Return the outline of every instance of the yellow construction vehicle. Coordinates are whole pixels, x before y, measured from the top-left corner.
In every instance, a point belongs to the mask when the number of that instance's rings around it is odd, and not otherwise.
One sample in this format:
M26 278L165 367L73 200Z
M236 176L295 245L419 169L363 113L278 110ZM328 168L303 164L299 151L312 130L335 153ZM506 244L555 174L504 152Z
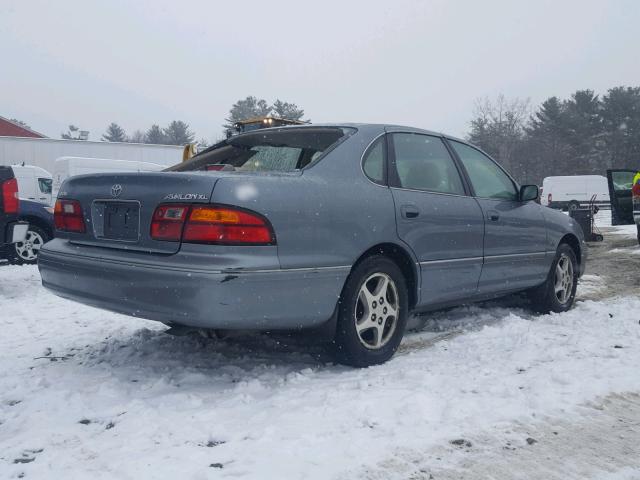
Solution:
M239 133L266 128L289 125L300 125L306 123L306 122L281 118L270 116L263 116L259 117L256 117L244 120L234 123L232 128L226 130L226 136L228 138Z

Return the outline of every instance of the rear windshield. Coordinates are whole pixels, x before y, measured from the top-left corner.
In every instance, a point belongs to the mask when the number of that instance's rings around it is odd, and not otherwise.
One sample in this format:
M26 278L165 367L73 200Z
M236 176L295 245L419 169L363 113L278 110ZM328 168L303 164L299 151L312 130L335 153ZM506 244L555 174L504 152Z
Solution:
M302 169L316 160L327 150L347 135L351 133L353 129L330 127L296 127L252 132L230 138L202 152L191 159L168 169L170 171L219 170L254 172L258 171L273 172L288 172Z

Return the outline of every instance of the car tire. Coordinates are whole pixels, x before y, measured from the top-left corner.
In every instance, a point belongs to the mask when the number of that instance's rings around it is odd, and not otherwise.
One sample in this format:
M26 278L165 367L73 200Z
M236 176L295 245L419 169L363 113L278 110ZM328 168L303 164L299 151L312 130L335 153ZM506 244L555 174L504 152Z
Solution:
M547 313L554 312L558 313L568 311L574 304L577 286L578 276L578 266L575 253L569 245L563 243L559 245L553 262L550 270L544 283L532 289L528 292L533 309L541 313Z
M569 202L567 209L568 212L570 212L578 209L580 206L579 202L573 200Z
M338 305L338 314L334 344L336 360L340 363L356 367L366 367L383 363L390 359L397 349L404 334L408 315L408 293L405 279L398 265L389 258L379 255L365 259L354 268L344 286Z
M24 242L17 242L9 247L9 262L14 265L37 264L37 256L40 249L45 243L51 239L50 235L38 226L30 224L27 232L27 236Z

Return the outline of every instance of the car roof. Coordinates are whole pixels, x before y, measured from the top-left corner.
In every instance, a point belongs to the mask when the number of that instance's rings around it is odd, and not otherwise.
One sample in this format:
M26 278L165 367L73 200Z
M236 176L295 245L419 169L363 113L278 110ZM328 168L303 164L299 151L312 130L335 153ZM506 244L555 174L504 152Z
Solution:
M391 132L396 131L404 131L420 133L443 137L464 143L470 143L467 141L457 137L440 132L410 126L394 124L374 123L352 122L338 122L336 123L317 123L301 125L292 125L271 127L262 130L300 129L317 127L338 128L350 128L379 130L381 133L385 131ZM254 133L255 131L245 132L238 135Z

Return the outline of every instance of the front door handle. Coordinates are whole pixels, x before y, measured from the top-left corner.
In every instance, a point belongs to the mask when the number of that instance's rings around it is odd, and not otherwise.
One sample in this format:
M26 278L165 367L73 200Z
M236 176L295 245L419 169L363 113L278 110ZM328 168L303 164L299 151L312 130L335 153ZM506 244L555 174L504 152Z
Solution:
M401 206L401 213L404 218L411 219L415 218L419 216L419 212L418 208L413 205L405 205Z
M491 221L498 221L500 217L500 215L498 211L493 210L489 210L487 213L487 219Z

